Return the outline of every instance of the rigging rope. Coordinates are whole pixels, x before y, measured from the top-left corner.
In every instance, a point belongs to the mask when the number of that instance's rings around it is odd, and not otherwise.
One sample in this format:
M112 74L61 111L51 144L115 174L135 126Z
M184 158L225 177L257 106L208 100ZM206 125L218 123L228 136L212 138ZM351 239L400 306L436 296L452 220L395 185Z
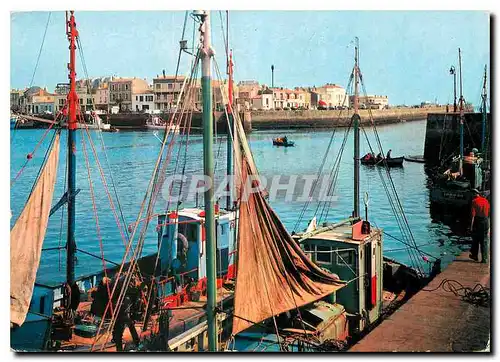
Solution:
M159 170L162 163L164 153L167 142L168 133L166 127L164 138L156 161L155 166L138 215L136 220L124 258L116 279L118 280L123 270L124 262L127 257L139 226L139 222L142 218L142 214L147 201L149 200L146 211L146 217L139 233L139 238L130 258L130 264L125 276L122 288L119 293L115 311L118 311L122 304L132 278L132 269L136 264L136 260L141 254L145 236L149 223L150 218L159 192L159 189L157 184L160 174ZM174 144L177 134L174 133L168 147L167 158L164 163L168 163L172 148ZM178 106L171 115L170 125L171 127L177 114ZM113 329L116 322L116 318L112 318L111 322L108 327L108 332ZM184 86L177 101L178 105L184 90ZM117 283L113 287L112 295L115 295ZM99 327L98 334L102 327L102 321ZM109 341L109 333L105 341ZM95 345L95 339L92 348L93 349ZM105 312L109 309L107 305Z
M123 225L124 225L125 233L128 240L129 236L128 229L126 228L127 222L125 218L116 186L113 176L113 174L106 150L106 146L104 142L104 138L101 131L101 127L100 122L97 122L99 133L98 133L102 149L103 149L104 157L109 174L110 179L117 205ZM90 80L85 60L83 47L80 40L80 36L78 36L77 41L79 52L80 57L86 78L87 78L87 90L88 94L91 94L90 84ZM91 104L93 112L97 111L93 98L91 98ZM96 114L96 118L98 117Z
M317 173L318 177L314 180L311 191L311 196L315 192L317 185L323 173L323 170L332 146L336 132L337 127L334 127L326 151L324 155L318 171ZM298 218L291 232L295 232L302 221L305 213L308 208L311 201L313 197L308 197L308 199L303 206ZM353 78L352 73L349 77L348 84L348 89L351 84ZM347 91L344 97L343 103L344 105L347 95ZM339 120L341 119L342 109L339 114L338 119ZM315 214L318 211L316 210Z
M27 157L25 162L14 178L11 182L10 186L12 187L18 179L23 173L27 165L33 158L36 152L47 135L54 125L56 120L59 115L60 114L56 115L56 119L55 119L53 124L52 122L40 139L37 143L32 151L32 152L27 154Z
M31 88L33 84L35 76L39 63L45 40L51 16L51 12L49 12L48 15L46 24L42 40L40 48L38 54L31 80L28 88Z
M92 181L90 165L86 147L85 142L85 135L82 135L81 139L82 143L82 147L86 165L89 184L89 188L92 204L94 218L96 225L96 232L99 243L103 271L106 278L108 277L106 265L106 261L104 255L104 251L98 215L97 208L95 200L94 189ZM111 296L109 287L109 283L106 284L107 290L108 298L111 302Z
M395 212L394 215L400 227L401 233L409 239L409 243L413 245L416 250L418 250L418 248L407 218L400 200L398 194L391 176L389 167L384 159L383 164L393 195L389 192L385 181L382 175L380 168L377 168L379 174L391 206ZM382 155L385 154L373 118L371 108L368 109L370 123L372 127L379 150ZM363 94L367 97L367 93L361 72L360 70L360 81L363 90ZM424 275L421 263L416 263L415 267ZM365 132L369 147L371 152L373 152L371 145ZM397 217L400 216L401 220Z

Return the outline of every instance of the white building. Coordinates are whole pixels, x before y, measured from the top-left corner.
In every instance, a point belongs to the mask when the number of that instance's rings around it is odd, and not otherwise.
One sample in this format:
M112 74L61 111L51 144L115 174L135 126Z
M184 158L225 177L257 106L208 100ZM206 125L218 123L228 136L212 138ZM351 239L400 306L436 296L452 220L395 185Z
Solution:
M327 107L347 107L349 104L349 99L346 95L346 91L343 87L336 84L327 84L321 87L313 88L311 91L314 96L312 97L311 102L314 107L318 106L319 101L325 102Z
M135 94L132 95L132 111L136 112L140 112L151 113L155 108L154 96L154 92L150 90L150 92L139 93Z
M251 99L251 104L252 109L263 110L267 110L274 109L273 98L273 94L271 93L263 93Z

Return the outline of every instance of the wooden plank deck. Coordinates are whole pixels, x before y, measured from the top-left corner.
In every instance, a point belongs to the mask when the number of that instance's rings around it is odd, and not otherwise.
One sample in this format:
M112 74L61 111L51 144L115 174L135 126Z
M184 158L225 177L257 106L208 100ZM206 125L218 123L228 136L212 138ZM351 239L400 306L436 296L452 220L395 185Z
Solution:
M470 260L467 252L462 254L427 286L413 297L349 350L349 352L464 352L481 351L485 349L489 340L491 323L490 316L490 307L478 306L467 302L452 293L440 288L434 291L425 291L437 288L443 280L447 279L459 281L464 287L474 288L477 283L490 288L490 269L489 264L483 264Z

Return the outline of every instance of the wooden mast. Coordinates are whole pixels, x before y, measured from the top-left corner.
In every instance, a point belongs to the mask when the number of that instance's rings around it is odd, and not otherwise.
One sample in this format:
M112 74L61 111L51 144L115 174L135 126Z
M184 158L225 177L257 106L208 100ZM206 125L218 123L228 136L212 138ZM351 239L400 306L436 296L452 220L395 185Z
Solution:
M360 119L359 112L359 69L358 65L359 57L359 38L356 36L355 53L354 78L354 113L353 117L354 135L354 200L353 217L359 217L359 184L360 152L359 129L359 123Z
M485 143L486 135L487 112L487 65L485 65L484 70L484 79L483 83L482 100L482 105L481 109L482 113L482 121L481 144L481 151L483 159L485 157L486 147L486 141Z
M204 175L207 181L210 182L204 194L205 211L206 249L207 296L208 347L211 352L217 351L217 339L218 335L217 331L216 306L216 250L215 227L214 196L214 189L212 184L214 180L213 137L213 117L212 100L211 71L211 59L214 54L211 45L210 12L208 11L195 12L201 22L200 29L200 36L202 43L202 54L201 58L202 64L202 81L203 113L202 117L203 123L203 153Z
M227 171L226 173L228 181L228 194L226 202L226 209L231 210L233 206L233 159L233 146L232 137L235 137L233 122L233 113L232 115L233 107L233 69L232 52L229 52L227 60L228 84L228 98L227 113L228 121L227 128L228 126L227 135ZM229 43L229 18L228 11L226 11L226 39L228 45Z
M79 103L78 96L76 90L76 39L78 35L73 11L70 11L69 21L68 18L68 12L66 12L66 30L69 42L70 57L70 61L68 65L70 85L70 89L67 97L68 117L67 125L68 131L68 142L67 146L68 162L68 187L67 191L68 209L67 242L66 248L67 250L67 259L66 282L71 286L75 279L75 264L74 266L76 248L75 237L75 221L76 207L75 203L76 181L76 144L77 114Z
M464 105L462 76L461 53L461 49L459 48L459 79L460 85L459 83L460 89L459 107L460 115L460 152L459 167L459 171L460 175L463 175L463 168L464 146Z

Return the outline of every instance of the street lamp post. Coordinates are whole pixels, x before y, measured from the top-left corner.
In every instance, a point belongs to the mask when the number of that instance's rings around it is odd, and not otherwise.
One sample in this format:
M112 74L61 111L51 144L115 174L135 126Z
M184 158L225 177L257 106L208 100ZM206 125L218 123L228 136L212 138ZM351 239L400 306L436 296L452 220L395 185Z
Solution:
M454 88L454 111L456 114L457 110L457 104L456 87L456 71L454 66L451 66L449 71L452 76L453 74Z
M274 88L274 65L271 65L272 77L272 88Z

